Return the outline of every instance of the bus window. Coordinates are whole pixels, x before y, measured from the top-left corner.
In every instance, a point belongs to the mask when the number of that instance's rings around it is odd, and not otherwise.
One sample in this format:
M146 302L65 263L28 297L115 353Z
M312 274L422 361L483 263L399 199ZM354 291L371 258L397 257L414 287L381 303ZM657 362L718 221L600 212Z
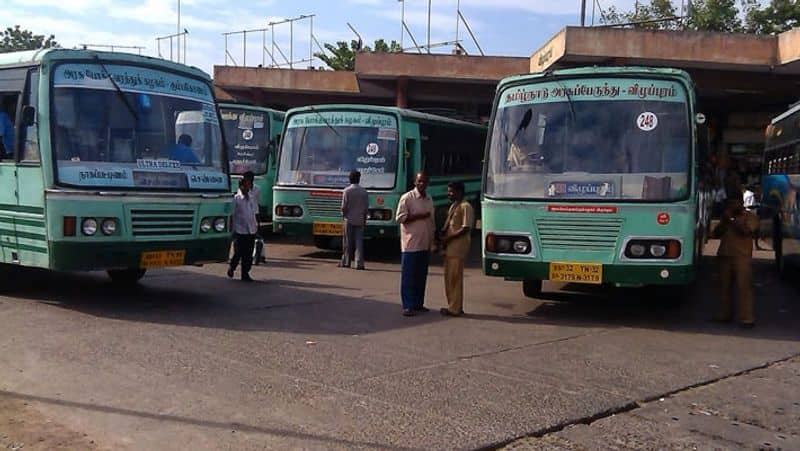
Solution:
M2 159L14 159L15 127L16 109L18 101L18 93L0 93L0 152L2 152Z

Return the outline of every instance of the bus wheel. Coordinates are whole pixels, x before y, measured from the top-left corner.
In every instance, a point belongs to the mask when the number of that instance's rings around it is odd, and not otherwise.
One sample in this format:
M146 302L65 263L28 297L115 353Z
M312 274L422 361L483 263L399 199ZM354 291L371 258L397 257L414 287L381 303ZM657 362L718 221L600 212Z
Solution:
M542 287L543 283L542 280L534 279L528 279L523 281L523 292L526 297L532 298L536 298L540 296L542 291Z
M147 269L132 268L121 270L108 270L107 272L113 283L120 285L135 285L144 275Z

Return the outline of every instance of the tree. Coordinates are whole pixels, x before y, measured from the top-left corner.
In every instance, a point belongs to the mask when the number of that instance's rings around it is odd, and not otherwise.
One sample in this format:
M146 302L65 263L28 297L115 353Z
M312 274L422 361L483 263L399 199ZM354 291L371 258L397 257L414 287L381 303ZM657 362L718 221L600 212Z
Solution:
M377 39L374 43L374 50L368 46L363 46L361 41L352 40L349 44L344 41L338 41L335 45L328 43L324 44L325 49L331 54L318 52L313 55L321 60L333 70L342 71L353 71L355 68L355 57L357 53L364 52L375 52L380 53L399 52L403 50L396 41L392 40L388 45L384 39Z
M676 29L680 26L677 20L668 20L676 17L676 9L670 0L650 0L649 4L640 5L632 11L628 12L619 12L615 7L611 7L605 11L601 19L601 23L610 24L630 24L631 27L645 29Z
M640 5L632 11L626 12L621 12L612 7L605 11L603 15L602 23L609 24L630 24L630 27L648 29L675 29L684 28L699 31L709 31L732 32L743 31L743 25L740 16L740 12L736 6L737 0L691 0L691 12L684 26L679 20L664 20L677 17L677 12L674 2L670 0L651 0L646 4ZM758 10L758 0L740 0L745 11ZM790 0L779 0L788 3L798 3Z
M692 10L688 22L688 28L692 30L701 31L732 32L738 32L743 31L742 23L739 17L739 11L736 5L736 0L694 0L692 3Z
M777 34L791 29L800 25L800 1L796 0L771 0L769 4L762 9L758 8L758 4L757 0L746 0L745 5L745 11L746 15L745 24L745 30L750 33L769 34Z
M43 48L57 47L58 43L55 41L54 34L47 37L43 35L34 35L31 31L22 29L18 24L13 27L7 27L5 31L0 32L0 53L5 53L17 51L32 50Z

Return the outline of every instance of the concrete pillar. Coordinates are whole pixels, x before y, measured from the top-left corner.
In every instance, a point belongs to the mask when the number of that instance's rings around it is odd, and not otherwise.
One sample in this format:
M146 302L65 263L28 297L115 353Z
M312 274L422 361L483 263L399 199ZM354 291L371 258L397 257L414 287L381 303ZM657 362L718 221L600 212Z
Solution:
M403 77L397 78L396 97L396 107L403 108L408 108L408 79Z

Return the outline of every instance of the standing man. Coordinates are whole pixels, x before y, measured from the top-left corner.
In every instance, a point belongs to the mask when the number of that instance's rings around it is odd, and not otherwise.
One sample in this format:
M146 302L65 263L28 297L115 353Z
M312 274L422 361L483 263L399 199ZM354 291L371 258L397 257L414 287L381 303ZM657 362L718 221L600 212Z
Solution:
M733 302L731 292L732 284L736 285L737 296L736 315L741 326L748 328L754 326L754 310L752 268L753 237L759 226L759 221L756 215L744 209L741 197L729 199L719 224L714 231L714 236L721 239L718 254L720 277L720 303L714 319L718 321L730 321L733 316Z
M357 270L364 270L364 249L363 242L369 203L367 190L359 185L361 175L359 171L354 170L349 173L350 185L343 190L341 209L344 221L343 254L339 266L349 268L353 259L355 259Z
M459 316L463 314L463 273L465 261L469 253L471 241L470 235L474 222L474 211L471 205L464 198L465 187L463 182L449 182L448 189L448 198L451 202L446 222L440 233L440 243L444 250L444 274L445 290L448 306L440 310L441 314L447 316Z
M259 187L255 183L255 174L251 171L247 171L242 175L243 179L248 179L251 188L249 193L256 205L256 211L257 225L258 223L258 214L260 210L260 204L261 192ZM256 265L266 262L266 260L263 256L264 241L258 230L258 224L255 239L253 258L253 264Z
M404 194L400 199L396 216L396 221L400 224L401 246L401 296L404 316L413 316L418 312L425 312L429 310L423 306L430 255L435 232L434 209L432 199L425 193L430 179L423 171L416 175L414 189Z
M243 178L239 184L239 189L234 198L233 224L234 242L234 254L231 260L227 275L232 278L235 270L241 259L241 280L248 282L254 280L248 275L251 268L254 243L258 225L256 218L258 207L253 196L250 195L251 184L247 179Z

